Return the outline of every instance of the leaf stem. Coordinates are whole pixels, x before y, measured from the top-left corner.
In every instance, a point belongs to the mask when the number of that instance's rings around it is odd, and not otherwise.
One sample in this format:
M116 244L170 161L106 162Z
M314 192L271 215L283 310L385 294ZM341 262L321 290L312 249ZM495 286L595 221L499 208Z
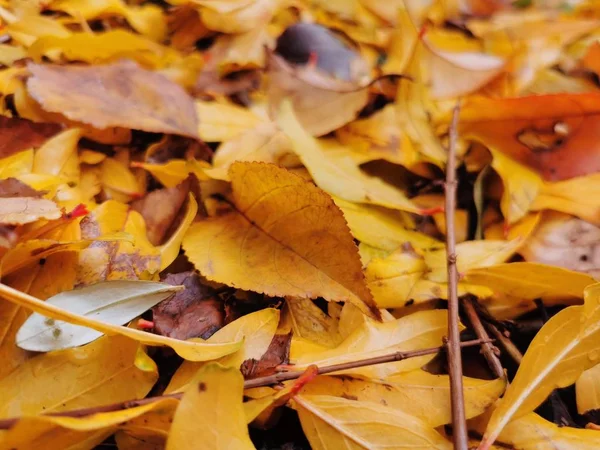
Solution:
M396 352L384 355L345 363L326 366L316 369L319 375L355 368L398 361L410 358L438 353L445 350L445 346L403 352ZM168 398L181 399L183 392L175 393L135 400L131 400L88 408L44 414L39 416L62 417L84 417L95 414L118 411L141 406ZM284 381L297 379L304 374L305 370L282 372L267 376L244 381L244 389L278 384ZM0 419L0 430L11 429L22 417ZM461 348L481 345L484 341L478 339L459 343Z
M456 263L455 215L456 207L456 195L457 187L456 170L457 132L460 108L460 102L453 109L452 121L449 128L449 141L446 172L445 199L446 240L448 283L448 343L447 341L452 414L453 441L455 450L468 450L468 439L465 412L462 373L462 359L460 349L459 309L457 286L458 282L458 273Z

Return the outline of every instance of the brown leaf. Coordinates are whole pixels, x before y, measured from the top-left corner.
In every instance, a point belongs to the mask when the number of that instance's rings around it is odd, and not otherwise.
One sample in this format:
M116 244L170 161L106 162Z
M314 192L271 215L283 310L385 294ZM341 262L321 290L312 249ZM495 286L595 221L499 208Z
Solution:
M28 68L32 75L27 82L27 87L30 94L46 111L60 113L70 119L89 124L96 128L122 127L147 131L175 134L196 138L198 134L197 116L192 99L181 87L162 76L142 68L132 61L123 60L113 64L92 66L64 66L29 63Z
M21 225L34 222L40 219L46 219L50 220L60 218L62 214L60 208L53 201L45 199L29 197L2 197L0 200L0 224L7 225Z
M199 275L194 272L185 272L176 274L169 274L161 281L174 285L185 285L185 290L177 292L174 296L158 304L153 310L153 317L156 333L173 338L185 340L196 337L207 339L224 325L224 308L223 304L209 287L202 284Z
M275 373L275 368L279 365L289 363L289 354L290 350L292 333L285 334L275 334L267 351L259 360L251 359L245 360L240 369L245 378L248 379L266 376Z
M0 181L0 198L13 197L41 197L47 192L43 191L38 191L32 188L31 187L15 178L8 178Z
M11 118L0 115L0 158L4 158L13 154L32 147L39 147L49 138L58 133L61 129L60 124L42 123L37 123L21 118Z
M132 209L138 211L143 217L146 223L146 228L148 240L154 245L159 245L163 243L169 229L177 216L187 197L190 187L189 179L174 187L162 189L151 192L141 199L134 201L131 205Z

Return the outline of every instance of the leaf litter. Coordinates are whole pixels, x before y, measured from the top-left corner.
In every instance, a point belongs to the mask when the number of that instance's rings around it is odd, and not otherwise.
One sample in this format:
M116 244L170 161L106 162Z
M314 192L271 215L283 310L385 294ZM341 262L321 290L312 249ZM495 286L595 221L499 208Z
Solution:
M462 345L464 399L470 447L486 449L598 448L600 437L600 349L598 345L600 187L598 135L600 7L594 0L503 2L480 0L456 1L192 1L62 0L47 2L7 1L0 5L3 34L0 46L0 415L0 448L239 449L439 449L467 447L454 431L451 355L444 351L449 322L446 235L451 228L444 217L444 183L450 135L457 131L457 204L454 212L459 301L470 305L460 324ZM458 99L461 103L458 127L451 129L451 113ZM496 357L507 377L487 363Z

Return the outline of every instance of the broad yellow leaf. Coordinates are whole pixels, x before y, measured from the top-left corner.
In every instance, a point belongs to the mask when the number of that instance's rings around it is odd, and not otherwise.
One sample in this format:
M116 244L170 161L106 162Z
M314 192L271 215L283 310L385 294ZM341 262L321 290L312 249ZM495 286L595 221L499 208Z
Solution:
M600 364L584 371L578 379L575 385L576 393L577 410L581 415L593 410L600 409Z
M123 325L181 289L168 284L143 281L128 281L122 280L105 282L69 291L65 291L46 300L46 303L68 311L108 323L118 325ZM33 313L21 327L16 336L17 345L22 348L33 351L46 351L62 349L79 346L90 342L100 337L102 333L88 328L46 318L41 314Z
M289 322L290 330L293 331L292 346L294 346L294 341L300 338L304 340L307 340L322 346L332 348L336 346L341 342L342 338L338 330L338 320L328 315L319 308L314 302L309 299L287 297L286 302L286 307L284 310L284 319Z
M324 395L298 395L294 400L303 429L314 450L329 450L338 449L342 445L346 448L354 450L364 449L369 450L410 448L419 449L452 449L451 444L428 424L415 417L400 410L369 402L352 400Z
M59 176L66 182L78 182L80 173L77 151L77 145L81 135L81 130L76 128L64 131L53 137L49 140L35 152L33 163L32 172L39 174L47 174Z
M512 382L494 412L487 427L481 447L485 449L496 439L501 431L513 418L517 419L532 411L556 388L565 387L575 382L584 371L600 362L600 346L598 342L600 326L600 317L598 304L600 299L600 284L594 284L585 289L585 305L568 307L552 317L536 335L529 347Z
M215 359L238 350L243 342L239 341L221 344L194 339L187 341L181 341L141 331L136 329L113 325L87 317L66 311L42 301L32 296L11 288L0 283L0 298L12 302L55 320L61 320L76 325L85 326L107 334L120 334L148 345L169 346L185 359L200 361Z
M130 430L138 423L147 423L157 415L163 417L166 411L170 420L179 401L167 398L144 405L112 412L94 414L89 416L78 417L27 416L22 419L8 431L0 432L0 448L43 448L47 450L63 450L67 448L90 448L99 444L118 429ZM147 436L137 429L137 437ZM51 440L47 436L52 436ZM149 448L144 446L144 450Z
M582 298L584 289L596 281L588 275L553 266L535 263L519 262L507 264L500 264L489 267L469 270L465 275L465 282L491 287L494 291L503 293L522 300L526 299L533 300L537 298L564 299L573 299Z
M172 159L164 164L140 163L134 162L131 166L142 168L149 172L162 184L167 188L174 187L178 185L187 179L189 174L194 174L198 179L203 180L209 178L204 174L204 170L209 169L210 165L203 161L198 161L194 159L187 160L179 159Z
M90 240L84 240L65 242L58 242L54 240L46 239L32 239L25 242L21 243L5 252L0 259L0 274L4 277L34 262L60 252L78 252L90 245Z
M144 193L144 186L140 186L139 181L127 166L113 158L106 158L101 165L100 181L109 198L113 198L119 201L128 202L135 198L141 197Z
M43 412L55 412L94 406L136 398L143 398L150 390L157 379L157 366L145 353L138 342L119 336L106 336L86 346L39 355L25 362L5 378L0 389L0 416L5 417L39 414Z
M119 127L184 135L195 138L198 131L196 112L192 99L182 88L163 77L141 68L132 61L122 61L108 65L88 67L44 65L29 64L29 69L32 75L27 82L27 90L40 104L44 110L51 112L59 112L70 119L87 123L96 128Z
M0 177L3 179L12 177L17 178L21 175L29 174L31 172L33 165L34 151L30 149L28 150L22 151L10 156L0 159Z
M439 346L443 338L447 333L447 313L444 309L418 312L399 319L381 323L370 320L366 321L336 347L332 349L321 349L303 352L299 354L291 353L290 360L299 367L306 367L312 364L319 366L344 363L391 353L397 351L408 351ZM397 372L403 372L419 368L432 359L433 355L412 358L402 361L348 370L343 373L357 374L370 377L383 378Z
M326 193L301 178L273 165L237 162L230 167L230 174L236 210L225 215L201 221L191 226L183 242L183 247L188 258L206 278L243 289L252 290L274 296L322 297L332 301L347 301L355 304L366 313L378 317L379 313L366 286L357 250L341 212Z
M450 400L450 387L448 375L434 375L422 370L417 370L391 376L382 380L364 380L346 377L326 376L320 376L306 385L301 391L302 395L328 395L375 403L403 411L420 419L433 427L450 423L452 419ZM504 390L506 384L502 379L492 380L480 380L463 376L466 418L471 418L479 415L497 400Z
M195 104L200 123L199 128L199 135L202 140L209 142L218 142L227 141L234 138L241 133L253 128L263 121L257 116L249 110L233 104L221 102L216 102L196 101Z
M358 240L371 246L385 250L389 252L395 250L403 244L408 243L416 249L426 249L442 245L441 242L425 234L416 231L409 214L372 205L358 204L334 197L334 201L341 209L353 235Z
M419 212L422 210L408 199L402 191L378 178L362 172L353 159L342 153L324 150L321 144L306 132L296 118L289 102L285 101L281 105L277 120L279 126L289 136L294 150L311 174L317 185L330 194L351 202L368 203L411 212ZM334 142L330 143L334 146L339 145Z
M515 239L512 241L498 241L490 240L468 241L456 245L457 266L459 273L466 273L473 269L493 266L503 262L509 259L522 243L523 239ZM447 262L446 251L444 247L438 247L424 253L424 259L429 269L426 277L430 280L438 282L447 282Z
M220 0L216 1L210 0L195 0L195 3L202 6L201 12L203 21L209 29L226 33L240 33L264 26L276 9L278 4L275 0L264 0L236 1ZM178 4L181 0L171 0L170 3Z
M243 316L223 327L211 336L210 342L217 343L222 343L243 341L241 348L230 355L220 358L217 362L224 367L238 368L246 359L254 359L259 360L267 350L276 332L279 320L279 311L272 308L265 309ZM187 385L203 364L186 361L180 366L171 379L166 391L171 392L179 391Z
M242 404L243 396L243 377L237 368L227 368L212 362L198 372L186 390L182 399L175 413L166 447L167 450L185 450L189 449L208 450L234 449L245 450L250 450L255 448L250 440Z
M220 145L213 158L213 168L204 171L207 175L213 178L229 181L228 168L236 161L254 161L271 163L284 167L289 167L301 165L293 151L288 137L273 123L259 123L256 127L240 133L234 138Z

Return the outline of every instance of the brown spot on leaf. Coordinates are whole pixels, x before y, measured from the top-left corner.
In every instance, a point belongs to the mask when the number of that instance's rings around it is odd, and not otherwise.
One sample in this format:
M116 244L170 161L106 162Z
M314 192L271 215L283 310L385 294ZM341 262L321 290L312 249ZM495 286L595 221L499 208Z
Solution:
M204 382L200 382L198 385L198 390L201 392L205 392L207 389L207 387L205 383Z

